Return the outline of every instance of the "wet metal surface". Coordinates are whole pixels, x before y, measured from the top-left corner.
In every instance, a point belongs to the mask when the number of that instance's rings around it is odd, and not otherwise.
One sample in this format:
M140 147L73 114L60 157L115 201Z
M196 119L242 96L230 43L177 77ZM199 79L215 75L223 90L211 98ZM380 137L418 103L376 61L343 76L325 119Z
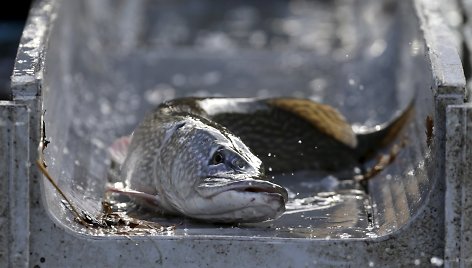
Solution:
M276 2L269 8L262 2L228 2L219 8L206 1L190 1L188 6L169 1L144 7L140 1L132 4L121 2L113 10L101 8L107 1L91 1L75 5L76 12L54 33L72 47L60 47L66 57L49 53L49 65L57 76L46 78L46 93L59 87L63 90L61 95L47 97L45 104L48 108L45 117L48 139L52 142L45 153L50 172L58 178L60 184L82 208L94 215L99 213L110 163L107 149L116 137L129 134L145 114L162 101L182 96L238 96L255 97L286 96L305 97L333 105L352 123L358 126L371 126L388 121L397 110L401 110L413 94L405 92L397 97L395 74L392 68L401 52L399 44L395 41L399 34L396 30L399 7L389 1L337 1L330 3L319 1L297 2ZM219 228L207 228L206 233L238 235L246 229L261 236L276 236L320 238L330 236L339 238L368 237L374 227L371 198L353 182L339 181L335 174L319 176L294 176L280 183L294 194L287 213L277 221L222 232ZM195 234L201 231L188 222L184 228ZM75 64L57 70L69 57ZM79 13L91 19L85 20L76 17ZM70 36L71 28L78 35L84 38ZM123 20L117 23L114 18L119 15ZM383 14L381 20L375 18L379 12ZM59 119L58 114L71 120Z

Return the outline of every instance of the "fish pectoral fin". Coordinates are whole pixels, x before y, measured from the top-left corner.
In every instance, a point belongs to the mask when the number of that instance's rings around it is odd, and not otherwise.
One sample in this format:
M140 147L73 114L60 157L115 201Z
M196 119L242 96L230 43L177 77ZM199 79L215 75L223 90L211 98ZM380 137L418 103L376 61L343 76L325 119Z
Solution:
M115 140L112 145L108 148L108 151L111 157L112 162L116 163L118 167L119 166L125 161L129 146L131 142L131 136L124 136Z
M351 126L340 112L332 106L315 102L307 99L287 98L274 98L267 101L268 104L275 108L278 108L291 113L305 120L324 134L334 138L352 148L357 147L357 138Z
M107 192L111 192L121 194L127 196L131 198L140 201L137 203L141 203L152 207L155 206L159 206L159 204L158 199L159 201L158 195L154 195L143 192L138 191L126 188L119 188L111 186L107 186L106 191Z

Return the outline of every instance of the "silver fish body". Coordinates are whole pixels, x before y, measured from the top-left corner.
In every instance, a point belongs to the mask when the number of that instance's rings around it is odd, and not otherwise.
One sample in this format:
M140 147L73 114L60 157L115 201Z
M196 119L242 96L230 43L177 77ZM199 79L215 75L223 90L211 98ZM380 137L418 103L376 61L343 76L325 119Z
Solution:
M153 209L172 214L178 214L197 219L214 222L258 222L277 218L284 212L288 194L284 188L265 180L261 160L250 152L249 148L238 138L221 127L201 118L187 114L173 114L163 109L159 109L145 118L133 133L126 156L121 168L121 175L127 185L123 192L128 194L137 202Z

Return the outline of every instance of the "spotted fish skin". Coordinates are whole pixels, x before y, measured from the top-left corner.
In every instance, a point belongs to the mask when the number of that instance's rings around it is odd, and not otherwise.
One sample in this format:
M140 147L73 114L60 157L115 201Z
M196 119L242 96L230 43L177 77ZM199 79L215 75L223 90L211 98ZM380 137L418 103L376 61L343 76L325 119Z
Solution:
M170 101L162 104L170 109L190 111L202 117L226 127L229 131L239 137L263 162L267 173L286 173L304 170L313 170L330 172L344 170L350 170L363 164L365 160L371 158L379 148L392 142L411 116L413 109L413 102L398 116L376 128L365 128L361 131L355 131L342 115L333 107L306 99L290 98L273 98L267 99L245 98L183 98Z
M126 157L121 164L120 176L127 188L112 190L128 195L137 203L159 212L181 215L197 219L214 222L256 222L276 219L284 212L288 194L284 188L265 180L264 170L260 161L241 140L222 127L195 114L181 111L176 112L161 105L157 110L147 116L134 131L126 153Z

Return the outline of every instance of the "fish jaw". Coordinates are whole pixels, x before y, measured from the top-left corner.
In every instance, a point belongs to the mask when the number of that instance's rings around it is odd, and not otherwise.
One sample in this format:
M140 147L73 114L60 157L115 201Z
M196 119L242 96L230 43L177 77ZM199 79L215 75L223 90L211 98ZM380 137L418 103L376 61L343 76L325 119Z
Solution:
M276 219L282 215L285 210L285 206L288 196L287 191L282 187L278 185L267 181L249 178L250 179L240 179L220 177L208 177L195 187L195 195L187 199L184 214L193 218L215 222L237 222L241 223L246 222L259 222Z

